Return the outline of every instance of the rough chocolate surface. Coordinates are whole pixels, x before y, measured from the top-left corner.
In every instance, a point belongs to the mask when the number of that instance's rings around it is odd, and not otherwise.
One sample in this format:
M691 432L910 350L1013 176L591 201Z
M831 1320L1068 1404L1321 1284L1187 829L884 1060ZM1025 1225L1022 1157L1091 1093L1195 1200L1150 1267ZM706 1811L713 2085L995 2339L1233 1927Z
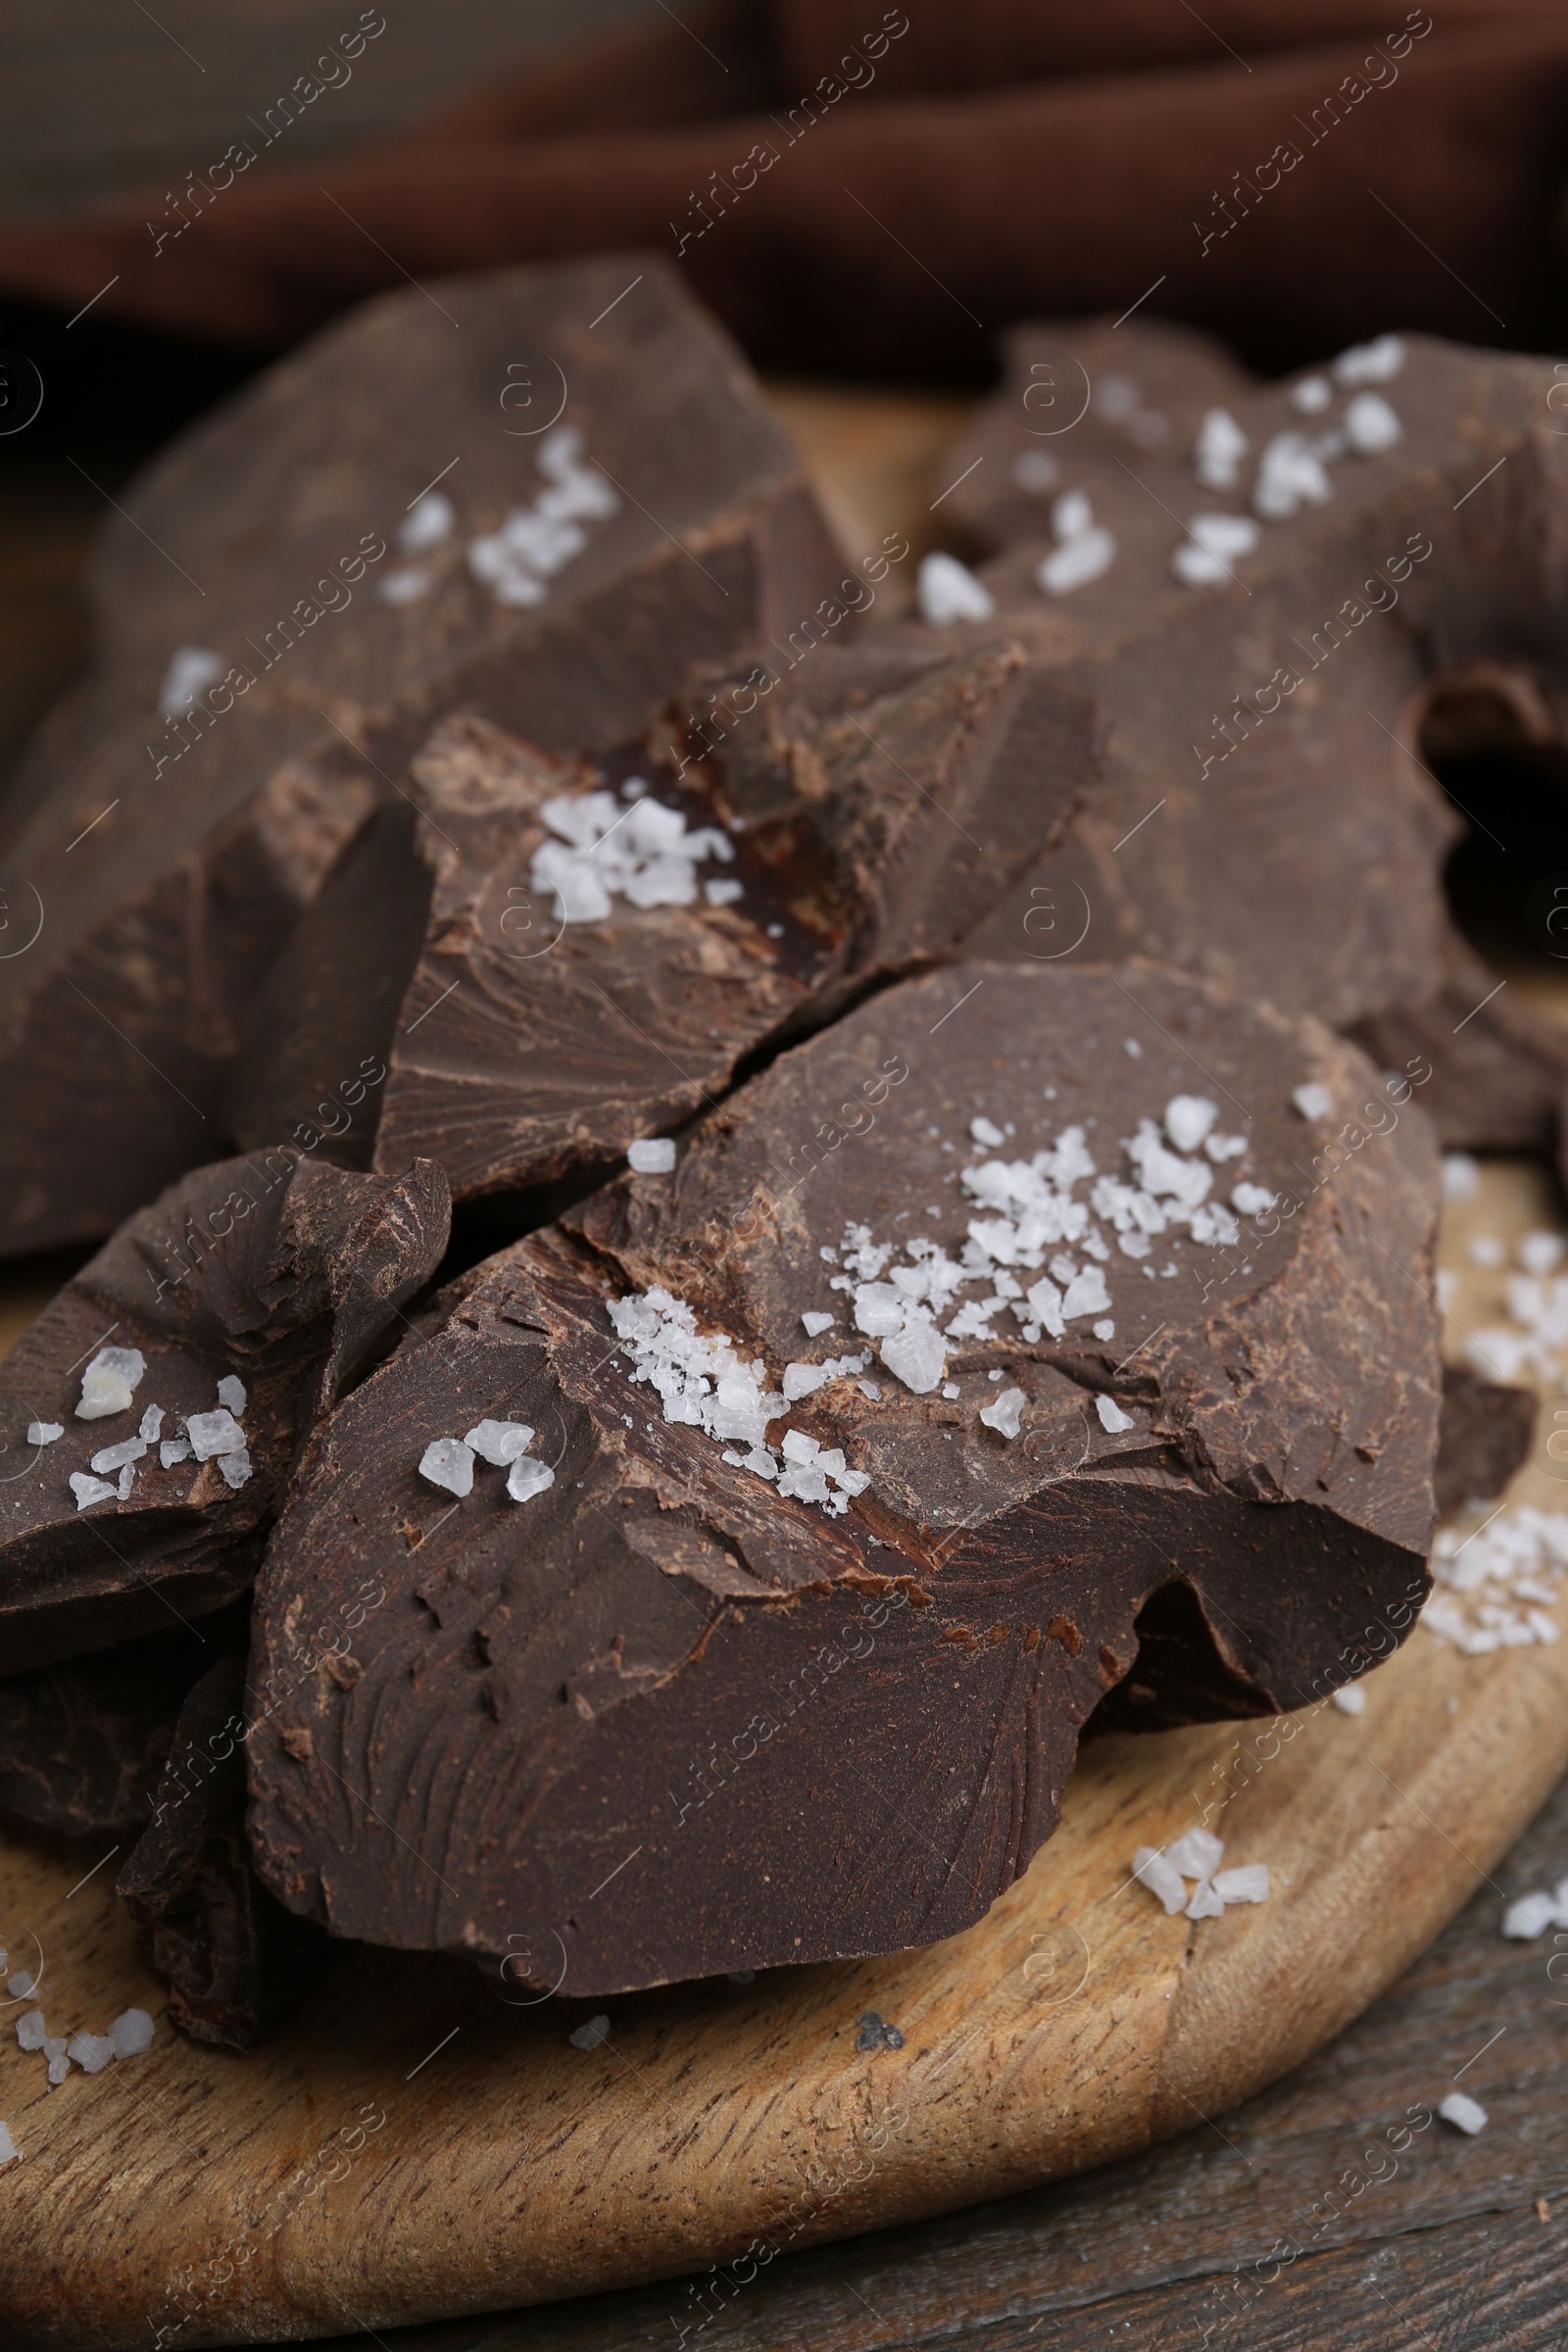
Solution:
M0 1250L99 1235L214 1149L231 1064L269 969L440 712L460 704L569 755L636 733L688 661L727 661L755 638L791 631L844 570L790 447L724 333L692 302L676 272L644 255L475 276L372 302L279 365L179 443L126 495L97 567L100 665L42 729L0 814L17 927L38 909L37 937L0 964ZM287 1133L359 1063L289 1070ZM164 711L183 691L171 666L181 653L205 659L190 702Z
M118 1879L117 1889L136 1923L138 1949L168 1987L171 2020L192 2039L246 2054L296 2009L331 1962L331 1943L320 1932L277 1903L256 1878L246 1847L242 1713L246 1677L242 1654L222 1659L193 1689L179 1714L172 1750L158 1787L151 1822Z
M392 1040L375 1162L385 1168L425 1152L442 1159L457 1197L528 1185L623 1154L629 1143L683 1120L730 1085L738 1063L772 1038L825 1020L857 988L950 956L978 915L1063 827L1086 792L1099 756L1089 702L1037 675L1018 648L1002 643L895 682L858 657L817 652L809 701L786 675L708 756L716 727L594 763L567 764L470 717L446 721L414 763L420 854L432 876L427 930ZM578 818L604 835L601 849L571 845ZM700 858L659 847L668 835L701 845ZM840 710L867 675L882 693ZM362 919L388 938L368 891Z
M1062 678L1100 695L1111 744L1103 779L1055 852L972 935L969 952L1003 956L1040 950L1027 926L1082 956L1145 953L1346 1026L1396 1067L1420 1050L1438 1070L1428 1105L1446 1142L1507 1149L1548 1147L1568 1060L1562 1029L1506 990L1453 931L1441 890L1442 865L1464 821L1435 787L1419 759L1424 711L1456 749L1439 706L1503 709L1531 742L1562 742L1568 676L1559 543L1568 498L1568 446L1553 409L1551 363L1397 336L1277 385L1250 385L1212 350L1208 389L1200 348L1128 320L1091 377L1137 405L1111 419L1101 397L1071 430L1039 438L1038 352L1080 345L1093 362L1107 339L1047 327L1016 330L1006 384L969 436L941 462L942 487L979 451L988 459L966 485L970 527L1005 551L980 574L996 601L995 619L942 632L948 644L1005 626ZM1061 560L1075 493L1114 549L1095 575L1053 592L1040 581L1041 564ZM1236 454L1198 453L1192 411L1202 400L1225 414ZM1253 543L1225 542L1204 580L1189 577L1213 518ZM1020 494L1011 469L1044 450L1057 470L1037 496ZM1166 414L1183 428L1141 455L1131 441L1138 416ZM1508 828L1494 808L1473 811L1495 836ZM1070 368L1054 365L1067 416Z
M217 1609L249 1584L301 1440L411 1294L432 1274L446 1244L450 1200L440 1168L418 1161L401 1178L350 1174L280 1148L253 1159L219 1162L184 1179L126 1224L69 1284L0 1366L0 1407L11 1451L29 1461L0 1492L0 1643L14 1672L122 1642ZM130 1385L96 1400L105 1408L84 1419L78 1409L105 1354ZM95 1455L119 1451L125 1457L91 1468Z
M575 1993L931 1941L977 1919L1052 1833L1081 1726L1140 1654L1139 1615L1165 1595L1168 1669L1146 1657L1157 1700L1185 1718L1302 1704L1370 1626L1403 1635L1425 1593L1439 1382L1430 1282L1437 1152L1421 1112L1332 1034L1146 965L1075 970L971 965L889 989L773 1065L693 1132L671 1176L631 1175L463 1281L444 1329L409 1342L316 1431L258 1586L253 1688L291 1671L312 1626L370 1576L386 1597L357 1635L352 1676L308 1675L249 1740L252 1845L261 1874L287 1904L344 1936L529 1956L539 1978ZM530 1428L523 1500L484 1459L459 1497L419 1476L425 1448L494 1418ZM710 1404L661 1405L683 1382L640 1328L662 1323L657 1288L689 1304L697 1339L729 1335L735 1360ZM730 1442L697 1423L722 1410Z
M1488 1382L1467 1369L1450 1365L1444 1368L1438 1454L1434 1475L1437 1508L1446 1516L1469 1499L1484 1500L1497 1496L1529 1454L1536 1423L1537 1397L1529 1391Z

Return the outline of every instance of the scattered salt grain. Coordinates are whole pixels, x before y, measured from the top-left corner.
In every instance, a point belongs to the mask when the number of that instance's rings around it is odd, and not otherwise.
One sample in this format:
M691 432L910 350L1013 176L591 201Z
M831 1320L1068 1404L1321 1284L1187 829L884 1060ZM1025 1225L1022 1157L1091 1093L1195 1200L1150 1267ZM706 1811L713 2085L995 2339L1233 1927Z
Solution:
M1218 491L1233 489L1239 484L1241 463L1250 446L1248 436L1232 414L1224 408L1214 407L1204 414L1194 452L1195 471L1203 487Z
M46 2022L42 2011L34 2009L17 2021L17 2039L20 2047L24 2051L37 2051L43 2047L47 2032ZM12 1980L13 1988L18 1980ZM18 1997L28 1997L24 1994Z
M1560 1235L1549 1231L1538 1230L1525 1235L1516 1247L1519 1265L1531 1276L1541 1279L1552 1274L1564 1255L1564 1242Z
M167 1469L192 1457L193 1448L188 1438L182 1436L172 1440L163 1441L160 1445L160 1460L163 1467Z
M1370 342L1348 348L1334 364L1333 374L1343 387L1392 380L1401 369L1405 354L1403 339L1396 334L1387 333Z
M1167 1915L1173 1915L1185 1909L1188 1899L1187 1890L1182 1875L1158 1848L1140 1846L1135 1853L1132 1876L1160 1900Z
M1102 576L1114 561L1117 545L1114 536L1102 526L1091 526L1066 538L1040 563L1036 575L1038 584L1047 594L1062 596Z
M1332 485L1316 449L1299 433L1289 429L1272 437L1262 452L1252 497L1253 511L1265 520L1283 519L1295 514L1303 504L1325 504L1332 496Z
M666 1174L673 1171L676 1161L676 1147L673 1139L663 1138L637 1139L629 1145L627 1156L632 1172L642 1174Z
M738 879L718 877L707 880L703 885L704 898L710 906L718 907L736 903L744 897L744 886Z
M414 502L396 532L397 544L407 553L424 553L444 541L452 532L455 521L455 512L451 502L443 492L434 490L426 492Z
M1166 1103L1162 1121L1169 1140L1177 1150L1189 1153L1197 1151L1213 1126L1218 1114L1217 1105L1210 1100L1190 1095L1177 1095Z
M981 1115L970 1120L969 1129L972 1140L987 1150L998 1150L1004 1142L1004 1132L989 1119Z
M530 608L545 601L547 581L588 544L583 522L608 519L619 511L620 499L608 478L595 466L582 465L584 438L576 427L559 426L540 441L535 464L550 484L531 507L512 509L495 532L471 539L466 552L472 576L491 587L498 603L511 607Z
M472 1492L474 1456L469 1446L461 1440L444 1438L431 1442L426 1447L418 1465L420 1474L429 1483L461 1498Z
M808 1337L815 1338L833 1327L835 1319L832 1314L817 1310L804 1312L800 1320Z
M1027 1400L1023 1391L1015 1386L1002 1390L990 1405L980 1408L979 1420L1008 1441L1018 1437L1022 1413Z
M524 1455L517 1458L509 1470L506 1493L513 1501L522 1502L532 1498L555 1484L555 1472L550 1466L533 1457Z
M375 591L378 600L394 608L400 608L421 600L428 592L431 585L431 574L420 566L404 566L382 577Z
M1449 1152L1443 1159L1442 1179L1444 1199L1451 1202L1465 1202L1475 1198L1480 1186L1480 1167L1476 1159L1467 1152Z
M1477 1234L1470 1239L1467 1250L1467 1253L1472 1263L1484 1268L1494 1268L1503 1263L1506 1253L1502 1243L1497 1236L1490 1234Z
M1466 2094L1453 2092L1443 2099L1438 2108L1439 2116L1468 2135L1475 2135L1484 2129L1488 2121L1487 2111L1475 2100Z
M877 1383L868 1379L861 1379L858 1384L859 1393L871 1402L881 1402L883 1392ZM956 1393L956 1384L949 1384L954 1386L954 1393Z
M1213 1884L1206 1880L1200 1880L1196 1886L1186 1907L1186 1916L1194 1920L1221 1916L1225 1908L1224 1899Z
M1096 1409L1102 1427L1108 1434L1119 1434L1136 1427L1135 1418L1121 1409L1110 1396L1102 1393L1096 1396Z
M243 1446L224 1453L219 1457L219 1468L226 1484L233 1490L237 1490L247 1483L253 1472L253 1465L248 1449Z
M105 1348L94 1356L83 1374L80 1398L75 1408L75 1417L89 1419L103 1417L129 1408L133 1392L145 1373L146 1365L142 1351L132 1348Z
M236 1375L228 1374L217 1383L217 1394L220 1404L236 1417L244 1413L247 1402L247 1392L244 1384ZM158 1434L144 1431L145 1436Z
M71 2060L63 2043L57 2050L45 2045L48 2057L47 2078L50 2086L58 2086L64 2082L71 2070Z
M101 1476L119 1472L123 1466L141 1459L148 1451L147 1440L138 1437L132 1437L101 1449L91 1457L91 1469Z
M1223 1856L1224 1842L1209 1832L1200 1827L1186 1833L1165 1846L1166 1859L1186 1878L1203 1880L1212 1878Z
M883 1340L878 1351L883 1365L915 1394L928 1394L942 1381L946 1363L946 1349L934 1324L920 1320L911 1320L899 1332Z
M464 1442L470 1450L495 1467L510 1467L528 1447L535 1433L531 1426L520 1422L486 1418L467 1432Z
M1321 1083L1309 1082L1293 1089L1291 1100L1301 1116L1309 1121L1321 1120L1329 1116L1333 1109L1333 1097L1330 1089Z
M150 2046L154 2036L154 2022L150 2014L141 2008L133 2006L115 2019L108 2028L108 2037L114 2046L117 2056L122 2059L141 2054Z
M209 649L185 645L176 650L170 662L161 686L158 701L159 714L166 717L177 715L190 708L198 696L224 675L226 665L220 656Z
M938 552L923 557L917 573L917 594L920 616L928 625L939 626L955 622L978 622L990 619L995 612L994 599L982 583L969 568L952 556Z
M1142 1058L1143 1047L1136 1039L1128 1038L1123 1041L1124 1050L1130 1057L1137 1059Z
M114 2043L108 2035L96 2035L86 2032L79 2032L68 2041L67 2053L86 2074L93 2075L103 2070L117 2054Z
M1243 1182L1234 1187L1230 1196L1231 1204L1241 1214L1255 1217L1262 1215L1274 1207L1276 1196L1265 1188L1252 1183Z
M139 1437L150 1444L160 1439L166 1409L157 1404L149 1404L144 1410L138 1430Z
M961 1394L958 1382L949 1381L943 1384L941 1394L944 1399L951 1401L957 1400ZM862 1383L862 1388L866 1385Z
M244 1450L246 1446L245 1434L226 1405L208 1412L189 1416L185 1419L185 1432L189 1439L196 1458L200 1461Z
M1335 1706L1346 1715L1357 1716L1364 1712L1366 1703L1365 1691L1357 1683L1337 1688L1332 1695Z
M20 2158L21 2152L16 2145L7 2124L0 2121L0 2167Z
M1536 1890L1517 1899L1504 1911L1500 1933L1508 1939L1534 1939L1548 1928L1558 1924L1559 1906L1555 1893Z
M1256 548L1260 537L1259 523L1249 517L1215 513L1193 514L1187 526L1187 535L1178 545L1172 557L1172 573L1188 586L1215 586L1234 581L1234 564Z
M599 2047L608 2037L610 2031L610 2020L607 2014L599 2014L571 2032L567 2037L571 2046L583 2051L590 2052Z
M1212 1881L1213 1890L1224 1904L1239 1902L1259 1903L1269 1898L1270 1890L1270 1876L1268 1866L1263 1864L1241 1865L1215 1874Z
M1396 413L1381 395L1371 392L1361 392L1349 402L1342 421L1342 429L1349 449L1361 455L1379 454L1396 445L1402 439L1402 426Z
M64 1433L64 1425L34 1421L28 1424L25 1435L27 1444L40 1448L57 1441Z
M1059 477L1059 467L1055 460L1042 451L1025 450L1013 459L1010 468L1011 479L1016 486L1032 494L1037 494L1054 485Z
M117 1499L117 1487L105 1481L79 1472L71 1475L70 1483L79 1512L100 1502Z
M612 897L619 895L639 908L694 905L698 899L697 864L709 859L731 860L735 852L726 832L711 826L688 832L684 813L649 796L623 808L608 790L558 795L542 804L539 814L554 836L535 851L530 870L533 889L553 892L557 918L565 922L601 920L612 913Z
M1302 414L1319 414L1331 404L1332 388L1325 376L1314 374L1301 379L1292 390L1291 397L1293 405Z

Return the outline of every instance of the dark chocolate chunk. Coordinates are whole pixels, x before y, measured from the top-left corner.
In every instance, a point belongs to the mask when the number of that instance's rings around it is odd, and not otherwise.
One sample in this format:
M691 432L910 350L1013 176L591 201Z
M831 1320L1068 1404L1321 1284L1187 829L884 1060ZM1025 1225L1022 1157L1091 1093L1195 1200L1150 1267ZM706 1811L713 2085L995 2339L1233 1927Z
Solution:
M11 1451L31 1457L0 1492L0 1644L13 1672L113 1644L215 1610L249 1585L304 1432L333 1401L406 1299L431 1275L446 1246L450 1200L440 1168L418 1161L401 1178L346 1173L280 1147L255 1159L220 1162L185 1178L128 1222L64 1289L0 1366L0 1415Z
M785 677L722 731L710 709L700 760L642 746L612 761L571 766L470 717L446 721L414 763L420 853L434 878L423 947L391 1042L375 1164L395 1167L420 1152L441 1157L457 1197L528 1186L624 1153L630 1143L685 1119L731 1083L738 1063L774 1037L820 1021L871 981L948 956L978 915L1065 824L1087 790L1098 756L1089 702L1034 672L1016 647L1002 644L931 668L852 711L834 708L866 675L866 663L820 652L811 690L830 704L826 717ZM362 913L385 941L382 905L367 888Z
M293 1687L248 1741L256 1865L282 1900L342 1936L501 1954L524 1936L545 1980L580 1995L728 1970L886 1950L954 1934L980 1916L1052 1833L1082 1724L1139 1655L1141 1613L1174 1587L1203 1642L1198 1712L1290 1709L1311 1698L1369 1623L1400 1640L1426 1592L1439 1382L1432 1270L1438 1157L1426 1120L1330 1031L1140 963L1108 969L967 965L889 988L777 1061L692 1131L671 1175L629 1174L467 1278L443 1329L408 1342L314 1431L257 1590L253 1688ZM357 1634L351 1683L300 1670L306 1633L368 1579L385 1597Z
M180 1707L193 1685L226 1647L243 1649L248 1640L249 1604L244 1600L186 1629L175 1625L115 1647L0 1680L0 1804L40 1826L69 1836L141 1826L151 1818L154 1792L173 1741Z
M231 1064L267 972L438 715L459 704L570 755L637 733L689 661L721 662L810 613L844 569L791 447L729 342L664 264L609 259L471 277L372 302L280 364L156 463L108 532L95 585L103 652L97 671L44 728L1 823L13 923L40 921L32 944L0 959L0 1250L98 1235L214 1149ZM304 1071L284 1134L359 1064L359 1053Z
M945 484L981 446L996 460L973 475L974 526L1007 535L1006 553L982 570L996 617L941 633L949 645L1003 626L1027 641L1059 677L1100 695L1110 744L1103 776L1062 843L970 937L970 954L1038 955L1045 921L1051 946L1090 957L1143 952L1351 1029L1387 1065L1435 1073L1428 1105L1446 1142L1518 1150L1547 1143L1568 1061L1562 1031L1508 990L1453 931L1441 889L1443 865L1465 821L1436 789L1417 756L1421 710L1480 677L1533 710L1532 741L1562 741L1557 713L1568 668L1548 523L1568 500L1568 445L1554 429L1549 363L1393 335L1283 386L1236 387L1202 440L1191 430L1196 360L1180 345L1128 368L1148 405L1174 416L1188 399L1183 446L1112 450L1093 401L1081 424L1036 446L1058 467L1032 525L995 483L1026 446L1029 353L1057 337L1050 327L1019 332L1010 382L971 436L941 465ZM1500 835L1503 820L1479 804L1473 821Z
M1532 1392L1487 1381L1467 1369L1449 1365L1444 1367L1442 1404L1434 1483L1438 1511L1446 1516L1470 1499L1485 1500L1498 1495L1529 1455L1535 1430L1537 1399Z
M168 1988L171 2021L191 2039L247 2054L294 2011L330 1965L332 1945L319 1930L280 1905L256 1877L246 1848L243 1708L246 1676L243 1654L221 1659L192 1690L179 1714L172 1754L159 1784L150 1823L122 1871L116 1887L136 1924L138 1950Z

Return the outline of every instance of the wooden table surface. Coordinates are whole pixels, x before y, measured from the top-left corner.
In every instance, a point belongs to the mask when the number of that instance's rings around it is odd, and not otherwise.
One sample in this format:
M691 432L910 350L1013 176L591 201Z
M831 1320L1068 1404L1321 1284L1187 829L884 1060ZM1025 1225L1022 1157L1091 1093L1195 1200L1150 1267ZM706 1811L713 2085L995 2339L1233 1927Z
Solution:
M1568 1787L1561 1789L1473 1900L1391 1992L1293 2076L1165 2146L1054 2187L778 2260L742 2289L712 2274L479 2320L345 2335L342 2346L374 2339L404 2352L605 2352L641 2344L745 2352L808 2345L837 2352L946 2345L1075 2352L1125 2342L1162 2352L1212 2342L1281 2352L1344 2346L1346 2352L1526 2352L1563 2345L1568 2325L1568 2104L1561 2089L1568 2021L1568 1936L1553 1971L1552 1941L1504 1942L1497 1930L1504 1899L1568 1873ZM81 617L75 583L90 509L65 466L45 453L0 498L0 733L12 740L79 652ZM773 395L821 476L829 505L850 540L896 526L929 531L930 466L962 414L952 401L778 385ZM1363 2186L1362 2152L1421 2103L1436 2103L1456 2074L1485 2099L1494 2121L1475 2140L1436 2126L1411 2142L1390 2177ZM40 1305L73 1262L59 1259L10 1272L0 1295L0 1345ZM1238 2016L1240 2037L1259 2024Z

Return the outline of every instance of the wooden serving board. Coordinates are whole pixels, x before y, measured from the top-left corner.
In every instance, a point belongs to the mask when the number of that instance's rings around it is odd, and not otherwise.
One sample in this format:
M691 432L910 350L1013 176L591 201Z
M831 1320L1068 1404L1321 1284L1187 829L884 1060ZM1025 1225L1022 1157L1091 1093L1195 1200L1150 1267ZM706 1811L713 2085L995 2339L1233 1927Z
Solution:
M102 2028L131 2002L159 2020L150 2051L49 2091L41 2059L19 2051L0 2006L0 2112L23 2154L0 2171L0 2311L18 2347L182 2347L327 2334L488 2310L721 2266L728 2295L787 2249L946 2210L1089 2167L1216 2116L1337 2033L1405 1967L1503 1853L1568 1764L1568 1642L1468 1658L1422 1631L1366 1679L1362 1716L1325 1704L1276 1726L1226 1726L1096 1744L1072 1778L1058 1834L981 1925L944 1944L883 1960L766 1972L745 1986L719 1980L608 2002L609 2034L587 2049L572 2042L592 2004L504 2005L465 1963L348 1947L301 2015L249 2061L198 2049L174 2036L113 1893L112 1838L76 1844L0 1827L0 1936L15 1967L40 1964L50 2029ZM1271 1865L1271 1900L1198 1923L1167 1915L1127 1874L1135 1845L1163 1842L1206 1816L1234 1861ZM1463 1245L1482 1228L1506 1242L1560 1215L1544 1170L1499 1162L1446 1231L1452 1341L1494 1315L1501 1275L1476 1269ZM904 438L875 496L852 466L838 491L850 528L908 527L914 450L951 430L951 407L904 405ZM1509 1497L1568 1508L1568 1487L1529 1467ZM866 2011L899 2029L902 2046L858 2047ZM8 1343L41 1300L17 1291L0 1338Z

